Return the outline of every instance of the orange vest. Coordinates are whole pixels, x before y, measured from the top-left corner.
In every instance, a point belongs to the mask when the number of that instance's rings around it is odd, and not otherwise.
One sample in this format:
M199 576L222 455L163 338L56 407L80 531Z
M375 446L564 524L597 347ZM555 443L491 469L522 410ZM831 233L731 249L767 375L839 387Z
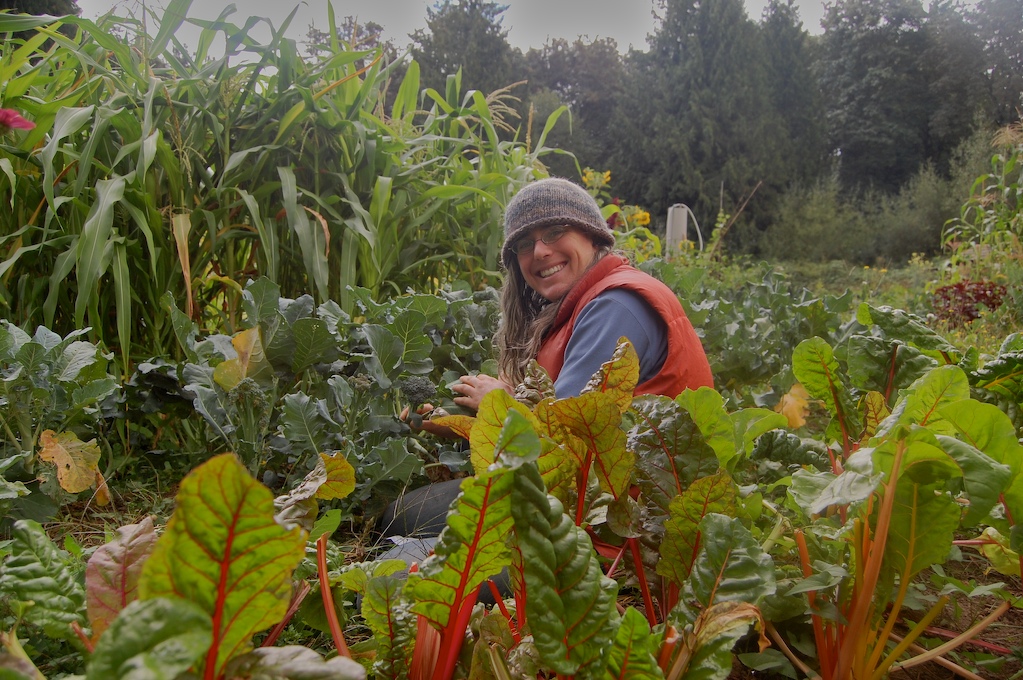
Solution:
M583 308L600 293L613 288L622 288L639 294L659 315L667 327L667 355L661 370L652 378L638 385L633 394L659 394L673 398L687 388L694 390L701 386L714 387L710 367L700 340L674 293L662 282L632 267L626 258L616 255L608 255L591 268L568 293L562 302L554 323L542 342L537 358L538 363L548 372L552 380L556 380L564 363L564 353L572 334L576 319Z

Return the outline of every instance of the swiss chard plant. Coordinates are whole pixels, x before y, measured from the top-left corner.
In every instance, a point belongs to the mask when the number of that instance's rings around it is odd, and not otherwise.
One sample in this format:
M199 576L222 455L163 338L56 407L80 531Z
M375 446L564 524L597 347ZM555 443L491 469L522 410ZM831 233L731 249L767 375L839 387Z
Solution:
M909 668L939 657L977 634L1011 607L1006 601L975 627L936 649L902 658L943 610L948 598L934 598L906 635L895 635L896 622L903 621L907 603L921 598L920 574L948 559L958 533L986 526L1013 536L1012 548L1020 549L1018 519L1023 501L1020 465L1023 455L1016 430L1007 412L973 397L995 393L1018 408L1022 395L1005 364L1019 366L1014 340L1002 346L1007 351L979 369L968 353L961 353L906 312L862 305L858 314L860 330L850 336L839 352L821 338L805 339L793 352L793 374L832 416L825 438L830 454L830 470L800 469L790 479L791 488L786 505L791 512L792 536L781 542L798 553L798 571L785 579L782 596L805 598L816 649L815 669L824 680L880 678L897 668ZM806 670L806 663L790 651L793 662Z

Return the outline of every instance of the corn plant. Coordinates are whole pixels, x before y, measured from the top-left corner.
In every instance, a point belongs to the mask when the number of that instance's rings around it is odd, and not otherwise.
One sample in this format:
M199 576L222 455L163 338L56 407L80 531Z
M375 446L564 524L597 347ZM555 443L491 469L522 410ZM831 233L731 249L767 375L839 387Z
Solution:
M36 125L16 146L0 146L0 197L12 207L0 217L0 297L18 326L40 324L64 332L90 325L93 340L115 348L125 376L134 358L168 354L174 350L172 323L160 298L166 293L202 327L237 329L243 280L262 274L293 298L310 291L318 302L336 298L345 312L353 311L352 287L368 288L375 298L412 289L432 291L467 271L475 286L496 281L502 206L520 184L541 171L538 159L549 151L542 143L532 150L500 136L503 95L460 94L460 78L452 75L446 92L420 91L417 64L409 62L393 102L385 97L400 64L382 53L345 49L329 6L328 21L334 49L325 57L305 61L284 34L289 22L273 30L268 44L257 44L248 34L255 18L238 27L230 21L230 10L204 26L195 50L189 52L173 36L187 15L190 0L175 0L151 39L136 20L107 18L102 25L71 17L78 31L74 40L43 24L30 40L6 39L0 46L0 107L20 110ZM227 43L224 55L212 55L210 46L218 36ZM0 31L16 20L3 16ZM545 125L550 130L560 110Z

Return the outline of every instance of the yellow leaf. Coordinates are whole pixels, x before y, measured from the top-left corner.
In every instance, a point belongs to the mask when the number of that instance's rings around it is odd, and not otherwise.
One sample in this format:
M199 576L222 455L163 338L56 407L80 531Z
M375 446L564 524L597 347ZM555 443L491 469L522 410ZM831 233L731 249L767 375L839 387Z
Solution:
M317 490L314 498L326 500L345 498L355 490L355 470L342 454L329 455L321 452L320 457L326 468L327 475L326 480Z
M40 436L40 445L39 456L41 460L54 463L57 468L58 481L61 487L71 493L77 493L92 487L96 480L100 451L95 439L83 443L73 432L55 433L51 430L46 430Z
M214 370L214 379L224 390L231 390L245 378L255 378L265 372L273 372L271 367L265 356L260 334L259 327L248 329L237 334L232 339L232 344L238 354L237 358L224 361L217 365Z
M808 403L809 395L805 388L799 383L795 383L788 393L784 395L775 407L775 411L782 414L788 419L789 427L795 429L802 427L806 422L806 417L808 414Z
M109 504L111 500L109 489L105 480L101 472L97 470L95 474L96 490L94 497L94 501L98 506L103 507Z

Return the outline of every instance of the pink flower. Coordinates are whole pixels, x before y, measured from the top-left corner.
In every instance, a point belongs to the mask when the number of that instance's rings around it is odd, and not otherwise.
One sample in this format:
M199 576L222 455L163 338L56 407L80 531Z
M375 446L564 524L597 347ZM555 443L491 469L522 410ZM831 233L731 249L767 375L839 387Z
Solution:
M19 129L30 130L34 128L35 124L25 119L16 111L12 109L0 109L0 135L3 135L13 129Z

